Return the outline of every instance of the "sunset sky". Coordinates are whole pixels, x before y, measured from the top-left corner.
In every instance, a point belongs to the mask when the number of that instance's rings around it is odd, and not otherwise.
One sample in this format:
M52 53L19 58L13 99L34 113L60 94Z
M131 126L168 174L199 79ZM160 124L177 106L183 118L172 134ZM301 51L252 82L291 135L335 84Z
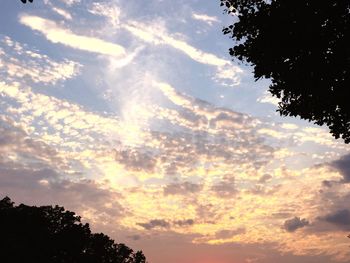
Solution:
M136 250L142 249L150 263L313 263L350 262L350 179L350 147L341 140L333 139L328 130L297 118L281 117L276 113L277 101L268 94L269 80L254 81L251 67L231 60L228 50L234 43L220 32L224 26L233 22L235 18L223 13L219 0L109 0L103 1L81 0L36 0L31 4L23 4L18 0L1 0L0 15L0 199L7 195L17 204L42 205L58 204L81 215L84 222L89 222L93 231L102 232Z

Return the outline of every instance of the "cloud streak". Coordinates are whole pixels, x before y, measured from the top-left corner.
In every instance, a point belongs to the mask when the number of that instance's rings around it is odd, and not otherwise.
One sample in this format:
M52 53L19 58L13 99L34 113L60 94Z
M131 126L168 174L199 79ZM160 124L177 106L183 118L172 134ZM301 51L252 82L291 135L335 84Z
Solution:
M79 35L74 33L68 29L61 26L54 21L36 16L26 15L20 15L20 23L31 28L33 30L39 31L41 33L50 41L54 43L59 43L72 48L104 55L119 57L126 54L125 48L120 45L102 40L98 38Z
M240 82L240 76L244 71L239 67L234 65L229 61L221 58L211 53L205 52L189 44L183 40L179 40L172 36L167 33L165 29L158 26L154 24L149 25L134 21L126 24L122 27L125 29L136 37L141 39L146 42L150 43L154 45L167 45L183 53L195 61L199 63L216 67L217 72L213 78L221 81L225 81L230 84L226 85L238 85Z
M212 25L214 24L212 23L219 22L219 19L217 17L213 16L211 16L204 14L193 13L192 16L193 19L201 21L206 23L211 26Z

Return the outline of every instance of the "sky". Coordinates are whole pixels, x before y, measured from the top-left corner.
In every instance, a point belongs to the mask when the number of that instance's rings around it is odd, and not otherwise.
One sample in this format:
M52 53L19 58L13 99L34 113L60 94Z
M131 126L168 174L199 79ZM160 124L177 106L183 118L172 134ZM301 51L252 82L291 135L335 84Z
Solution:
M225 15L219 1L199 0L98 1L82 0L38 0L26 5L14 0L2 0L0 12L0 199L8 195L14 202L32 205L60 205L81 215L84 222L89 222L93 231L106 233L117 242L126 244L135 250L143 250L150 263L266 263L271 262L302 263L350 262L350 240L346 237L350 232L350 149L342 140L334 140L326 128L293 117L280 117L276 110L278 101L267 93L269 80L255 81L250 66L231 59L227 51L234 43L220 31L234 21L236 17Z

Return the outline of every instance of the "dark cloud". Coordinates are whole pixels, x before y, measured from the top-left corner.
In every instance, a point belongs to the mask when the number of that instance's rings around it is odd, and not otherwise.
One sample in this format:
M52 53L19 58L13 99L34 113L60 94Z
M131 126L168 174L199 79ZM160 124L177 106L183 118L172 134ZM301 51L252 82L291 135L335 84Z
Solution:
M283 227L286 231L291 232L293 232L300 228L304 227L308 225L309 225L309 221L305 219L301 219L300 217L295 217L291 219L285 221Z
M136 241L141 239L141 236L136 234L134 235L130 235L126 237L130 239L132 239L130 240Z
M271 187L267 187L260 185L256 185L247 191L249 193L256 195L272 195L278 191L282 186L279 184L280 185L275 185Z
M170 227L170 223L162 219L153 219L146 223L138 223L136 224L146 229L147 230L151 230L155 228L168 228Z
M72 173L70 167L69 162L59 156L56 150L51 147L40 140L36 140L30 137L23 129L15 126L13 122L9 119L0 118L0 193L9 196L17 203L22 203L40 205L52 205L57 204L62 206L79 214L83 214L86 210L96 211L93 216L99 218L101 222L105 222L109 220L114 220L121 217L127 213L119 202L123 198L120 194L104 187L92 180L83 179L80 173ZM10 154L15 154L17 158L13 159L9 158ZM69 173L65 172L69 169Z
M60 175L55 171L51 169L47 168L36 169L31 168L27 168L23 166L13 162L0 162L0 187L4 192L8 189L13 189L15 194L17 188L18 191L28 190L31 191L40 188L40 181L45 180L52 180L54 181L59 179Z
M333 181L325 180L323 182L322 180L322 185L325 187L329 188L332 187L333 183Z
M155 168L156 164L156 160L150 153L146 152L141 152L141 150L133 149L128 149L126 150L115 150L115 160L119 163L123 165L127 169L135 171L138 171L153 172Z
M219 182L213 185L211 189L218 197L227 198L231 198L235 195L237 191L235 188L235 179L234 177L226 176Z
M264 183L270 180L272 177L270 174L265 174L259 178L258 182L260 183Z
M292 214L289 212L275 212L277 213L272 213L272 217L275 218L286 218L291 216Z
M350 231L350 211L349 207L350 201L350 194L347 190L348 185L341 183L338 181L330 181L331 188L323 183L323 190L319 191L320 197L319 195L321 205L319 206L319 210L315 219L311 227L307 229L313 232L326 232L339 231L339 229L346 231Z
M101 222L116 219L128 214L119 202L122 200L121 194L107 189L103 189L96 181L76 178L71 182L66 175L61 174L50 168L44 168L38 169L34 167L25 167L17 163L11 162L4 162L0 160L0 193L10 196L16 203L22 203L40 205L51 205L58 204L81 215L86 210L96 210L95 216L100 217ZM106 205L108 203L111 205Z
M58 157L57 151L42 141L32 139L24 130L18 127L15 127L15 125L11 120L7 119L7 120L0 118L0 157L4 157L11 153L15 153L17 157L17 160L26 161L30 159L32 164L38 164L43 162L49 165L49 164L54 165L61 169L65 169L67 168L62 158ZM47 165L41 165L41 169L42 168Z
M350 210L346 209L341 209L343 210L338 210L325 216L323 219L328 222L336 225L347 230L350 229Z
M179 116L180 116L185 119L189 121L190 121L193 126L199 126L200 122L205 122L207 121L205 117L199 115L194 112L187 109L181 108L183 109L178 110Z
M199 222L207 224L216 224L224 217L228 214L230 209L232 209L232 208L231 204L227 205L223 203L222 206L215 205L210 203L201 203L194 200L195 201L190 204L195 207L196 211L196 218L197 218L196 222Z
M184 182L182 183L177 183L166 185L163 190L164 191L164 195L185 195L191 193L196 193L202 190L203 186L204 185L188 182Z
M218 231L215 235L216 238L221 239L227 239L232 237L236 235L243 234L247 231L246 230L245 228L237 228L239 229L231 230L224 230Z
M187 219L185 220L178 220L173 222L173 224L181 227L190 226L194 224L194 220L192 219Z
M342 174L344 183L350 183L350 154L348 154L341 157L341 158L331 163L331 166L335 168Z
M136 224L146 229L147 230L151 230L155 228L159 228L168 229L172 226L182 227L186 227L191 226L195 223L193 219L178 220L171 222L171 223L163 219L154 219L144 223L138 223Z

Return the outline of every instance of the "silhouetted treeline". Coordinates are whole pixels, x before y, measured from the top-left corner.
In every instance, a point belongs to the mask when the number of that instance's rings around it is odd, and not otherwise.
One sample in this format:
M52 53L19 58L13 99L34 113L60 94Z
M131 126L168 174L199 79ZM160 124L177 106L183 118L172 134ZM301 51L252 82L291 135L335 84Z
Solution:
M88 224L81 223L80 218L74 212L66 211L63 207L55 206L29 206L22 204L15 206L8 197L0 200L0 263L23 263L27 262L42 263L146 263L146 259L141 250L136 252L123 244L117 244L105 234L101 233L92 233Z

